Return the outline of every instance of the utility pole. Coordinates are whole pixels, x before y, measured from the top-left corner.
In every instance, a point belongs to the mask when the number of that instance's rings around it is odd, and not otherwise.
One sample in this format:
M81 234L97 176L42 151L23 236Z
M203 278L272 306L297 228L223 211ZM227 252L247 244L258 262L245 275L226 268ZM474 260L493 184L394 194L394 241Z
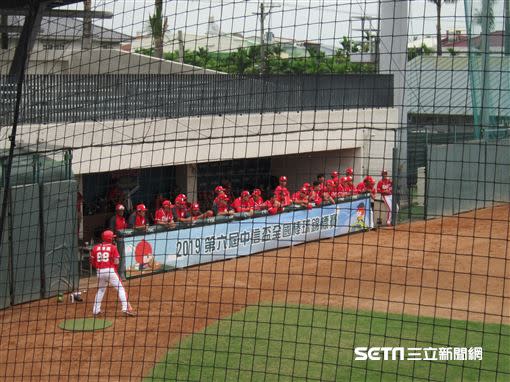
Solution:
M270 4L266 12L265 5L262 1L260 4L260 11L252 14L260 16L260 51L261 59L260 70L261 74L264 74L266 69L265 67L266 61L265 43L264 40L265 20L266 16L270 14L270 13L273 8L280 7L280 5L276 5Z
M84 6L85 16L83 20L83 25L82 48L84 50L88 50L92 49L92 18L90 13L91 11L91 0L84 0Z

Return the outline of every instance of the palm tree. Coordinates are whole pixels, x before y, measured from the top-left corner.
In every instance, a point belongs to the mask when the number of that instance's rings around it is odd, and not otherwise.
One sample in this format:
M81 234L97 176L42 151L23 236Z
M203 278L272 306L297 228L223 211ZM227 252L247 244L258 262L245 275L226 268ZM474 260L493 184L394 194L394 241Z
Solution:
M167 17L163 18L163 0L155 0L155 11L154 15L149 15L149 20L152 37L154 41L155 53L155 57L163 58L163 47L164 35L167 29Z
M440 56L442 55L442 48L441 27L441 13L442 3L454 3L458 0L428 0L430 1L436 5L436 11L437 9L436 18L437 20L436 25L436 33L437 51L437 55Z

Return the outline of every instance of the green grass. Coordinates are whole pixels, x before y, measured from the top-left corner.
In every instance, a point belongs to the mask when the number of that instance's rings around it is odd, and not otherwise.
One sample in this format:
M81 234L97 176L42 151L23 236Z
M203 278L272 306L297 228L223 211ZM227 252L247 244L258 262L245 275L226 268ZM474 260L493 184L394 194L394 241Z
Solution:
M164 360L156 365L151 376L146 380L215 381L302 381L309 380L332 381L464 381L510 381L510 326L380 313L339 311L307 306L250 306L250 307L210 326L203 331L186 338L175 348L169 351ZM483 346L483 361L354 361L354 346L451 347Z

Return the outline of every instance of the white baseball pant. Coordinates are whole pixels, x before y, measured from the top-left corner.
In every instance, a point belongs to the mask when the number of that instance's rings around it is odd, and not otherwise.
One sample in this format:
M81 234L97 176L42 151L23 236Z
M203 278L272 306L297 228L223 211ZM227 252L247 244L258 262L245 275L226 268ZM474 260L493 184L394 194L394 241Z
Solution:
M116 271L112 268L106 268L104 269L97 269L98 286L98 290L95 299L93 310L93 314L98 314L101 310L101 303L107 288L108 284L112 285L118 292L119 300L121 301L122 309L124 312L128 310L128 305L127 296L125 290L119 277Z

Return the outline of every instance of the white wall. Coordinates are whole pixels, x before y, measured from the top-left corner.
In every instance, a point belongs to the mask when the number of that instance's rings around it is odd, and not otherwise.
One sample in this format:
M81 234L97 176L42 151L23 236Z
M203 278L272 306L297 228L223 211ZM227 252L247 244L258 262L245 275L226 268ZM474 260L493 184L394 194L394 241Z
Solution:
M33 50L28 63L27 74L146 74L169 74L174 73L197 74L214 74L218 72L175 62L157 59L147 56L110 49L94 49L86 51L81 50L79 44L67 50ZM15 49L0 50L0 74L8 74Z

